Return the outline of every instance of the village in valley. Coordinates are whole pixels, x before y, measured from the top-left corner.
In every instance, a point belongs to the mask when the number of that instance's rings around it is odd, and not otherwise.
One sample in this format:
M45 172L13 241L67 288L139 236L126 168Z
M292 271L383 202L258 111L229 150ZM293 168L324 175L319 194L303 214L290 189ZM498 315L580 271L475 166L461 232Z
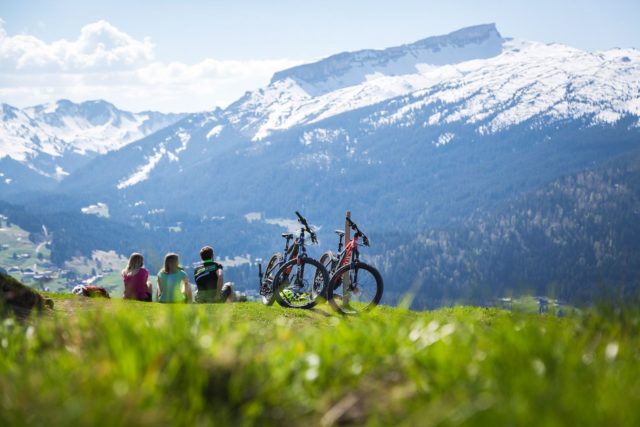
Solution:
M26 231L11 222L8 217L0 214L0 272L5 272L28 286L43 292L70 293L77 286L95 285L105 288L109 293L111 297L120 297L122 293L122 280L120 272L127 264L127 258L113 250L108 251L94 250L90 257L76 256L66 261L62 267L55 265L51 260L52 236L43 224L43 232L36 235ZM239 294L243 299L257 301L259 297L258 292L254 289L240 289ZM238 264L238 257L231 259L227 257L220 262L226 267L232 267ZM190 273L197 263L184 267ZM150 280L155 284L155 275L151 275ZM245 261L241 257L240 262Z
M63 267L57 266L51 262L51 236L44 225L42 233L37 236L37 240L26 231L14 224L5 215L0 215L0 268L15 278L28 285L41 291L54 292L70 292L75 286L97 284L111 290L121 286L119 272L127 260L113 251L94 251L91 258L81 257L76 257L65 263Z

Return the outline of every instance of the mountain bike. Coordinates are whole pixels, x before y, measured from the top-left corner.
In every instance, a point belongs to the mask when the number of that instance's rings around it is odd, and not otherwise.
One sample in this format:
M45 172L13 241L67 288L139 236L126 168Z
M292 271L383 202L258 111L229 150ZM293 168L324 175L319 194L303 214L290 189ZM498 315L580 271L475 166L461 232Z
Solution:
M330 251L325 252L320 259L320 263L328 270L331 278L326 289L326 298L334 309L342 314L357 314L361 312L368 311L375 307L381 300L384 286L380 273L372 266L359 260L359 241L361 237L363 246L369 246L369 239L348 216L347 222L351 229L355 231L353 239L343 248L344 231L340 230L335 230L339 237L338 251L337 255Z
M294 242L292 246L288 249L288 238L285 247L285 257L272 257L261 282L261 294L263 294L263 302L269 298L269 293L282 307L297 308L310 308L316 305L318 298L324 295L329 278L329 274L320 262L307 256L305 234L310 236L312 243L317 243L317 238L315 232L311 230L306 219L296 210L296 215L301 226L299 237ZM274 267L278 267L272 278L267 272L273 271ZM269 264L274 266L269 271ZM269 282L271 278L271 284L269 290Z
M281 235L285 240L285 246L283 252L275 252L270 258L263 274L262 269L262 259L257 259L259 274L259 292L261 296L261 300L263 304L268 306L272 305L275 300L273 289L273 277L280 267L290 259L296 259L298 252L298 246L295 242L291 247L290 242L294 237L294 233L282 233Z

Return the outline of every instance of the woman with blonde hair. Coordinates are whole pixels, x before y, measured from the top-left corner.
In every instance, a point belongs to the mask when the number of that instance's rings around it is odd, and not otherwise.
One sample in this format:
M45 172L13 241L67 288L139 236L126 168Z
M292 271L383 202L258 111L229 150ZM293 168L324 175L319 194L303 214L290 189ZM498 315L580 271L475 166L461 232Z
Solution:
M148 282L149 274L148 270L144 266L144 257L139 253L134 252L131 255L127 266L121 273L124 285L124 299L133 299L143 301L152 301L152 286L150 282Z
M192 299L191 289L189 283L187 275L179 266L179 258L177 254L173 253L169 253L165 256L163 269L158 273L157 280L157 300L162 303L185 302L190 303Z

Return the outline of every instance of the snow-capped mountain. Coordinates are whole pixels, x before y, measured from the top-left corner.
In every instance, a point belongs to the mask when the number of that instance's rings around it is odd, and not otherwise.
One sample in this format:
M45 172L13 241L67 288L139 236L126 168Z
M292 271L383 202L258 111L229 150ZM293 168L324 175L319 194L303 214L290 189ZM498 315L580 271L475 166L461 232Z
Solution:
M144 209L182 209L198 215L231 214L242 216L250 212L268 212L274 218L302 205L319 212L328 213L327 201L339 194L344 207L361 208L388 226L396 214L411 213L411 223L421 225L438 222L511 197L515 192L527 190L565 173L571 173L635 148L640 132L640 52L635 49L615 49L603 52L587 52L558 44L544 44L503 37L492 23L468 28L395 48L345 53L276 73L267 87L247 93L226 109L190 115L166 128L101 156L61 181L67 192L89 194L97 191L126 211L133 203L154 194ZM214 197L201 197L212 191L212 185L225 191L225 204Z
M347 52L331 56L316 63L300 65L274 74L271 83L291 79L313 97L343 88L357 85L378 76L391 76L413 74L420 71L417 64L429 64L435 66L449 65L472 60L489 58L499 54L502 50L503 40L493 23L466 28L443 36L430 37L411 44L379 50L363 50L355 52Z
M114 105L104 101L89 101L77 104L67 100L61 100L53 103L20 109L4 104L0 105L0 158L8 158L43 176L59 180L95 157L121 148L131 142L150 134L179 120L184 114L165 114L154 112L133 113L117 109Z
M99 240L101 249L156 254L168 251L197 255L197 248L213 243L218 253L247 260L278 249L277 228L291 225L293 211L300 210L319 228L321 247L309 247L311 253L336 247L332 229L343 226L346 209L372 237L377 266L386 274L408 270L407 265L420 266L418 275L394 281L399 296L411 282L448 289L459 285L466 272L494 271L496 264L490 259L478 270L478 240L505 266L515 253L528 258L530 248L562 247L563 261L545 257L549 281L564 277L556 271L584 271L583 261L599 248L593 242L603 242L610 248L626 234L625 224L636 220L633 172L628 180L613 181L607 174L588 172L610 170L621 176L640 159L640 50L616 49L600 52L586 52L559 44L545 44L502 37L494 25L481 25L394 48L345 53L276 73L268 86L249 92L225 109L187 115L154 133L152 113L118 115L106 107L80 113L80 106L58 104L21 110L4 105L1 112L3 138L0 162L0 198L41 211L88 213L95 205L109 211L109 219L97 218L83 227L63 220L56 225L59 260L90 249ZM593 215L593 223L608 227L583 228L587 203L600 203L604 209ZM535 191L539 196L516 217L508 206ZM409 240L416 250L400 252L403 257L381 257ZM105 230L120 230L127 224L132 243ZM90 234L86 242L63 235L67 230ZM498 273L488 286L515 278ZM632 249L619 252L621 259L637 258ZM563 183L561 193L578 203L577 208L558 194L558 183ZM55 193L47 198L46 184L54 182ZM437 255L423 265L425 254ZM36 175L26 165L44 172ZM626 271L617 263L612 270ZM600 198L607 191L612 200ZM605 230L593 237L593 229ZM45 176L62 177L59 182Z
M395 98L399 106L383 109L365 120L365 124L374 128L393 123L405 123L420 120L424 126L455 122L476 123L478 133L492 132L533 119L571 120L586 117L593 123L614 122L626 114L640 115L640 52L636 49L618 49L602 52L587 52L558 44L546 44L502 38L494 25L483 25L460 30L445 36L434 37L409 45L378 51L364 51L337 55L313 64L303 65L277 73L268 87L248 94L229 108L225 115L234 126L255 140L264 138L273 132L312 123Z

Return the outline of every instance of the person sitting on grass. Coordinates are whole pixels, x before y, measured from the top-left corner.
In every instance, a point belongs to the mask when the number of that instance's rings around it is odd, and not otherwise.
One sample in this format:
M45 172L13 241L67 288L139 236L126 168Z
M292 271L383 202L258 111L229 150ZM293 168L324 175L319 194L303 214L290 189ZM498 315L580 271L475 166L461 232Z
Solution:
M165 256L163 269L158 273L157 280L157 301L163 303L185 302L192 303L192 295L190 286L187 275L179 265L179 258L177 254L173 253L169 253Z
M200 256L202 260L202 264L197 267L194 272L194 277L197 287L196 302L201 303L208 303L231 302L235 301L235 294L232 286L230 282L224 283L223 276L223 268L221 264L213 261L214 257L213 247L205 246L200 250Z
M121 273L124 285L124 290L123 299L132 299L142 301L152 301L152 284L148 280L149 276L149 272L144 266L144 257L139 253L134 252L131 255L127 266Z

